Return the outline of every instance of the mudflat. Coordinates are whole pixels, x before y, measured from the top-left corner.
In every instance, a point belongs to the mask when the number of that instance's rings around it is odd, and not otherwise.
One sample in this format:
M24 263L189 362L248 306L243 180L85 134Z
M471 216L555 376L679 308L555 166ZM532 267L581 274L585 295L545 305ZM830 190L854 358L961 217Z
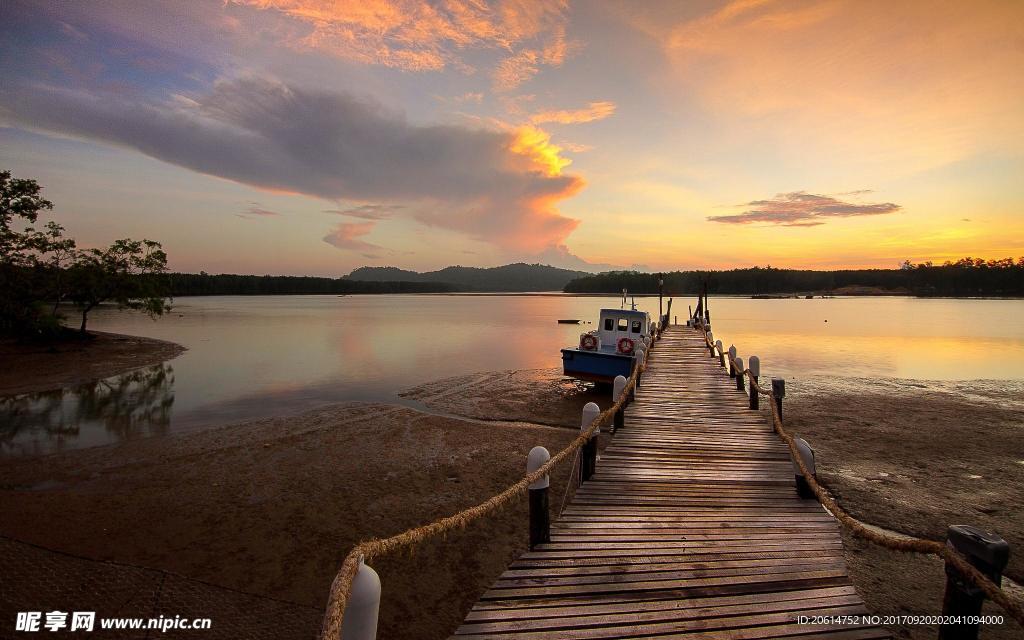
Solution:
M52 550L171 572L228 588L323 609L332 579L345 553L360 540L396 534L483 501L524 475L527 451L538 444L557 452L577 435L573 430L497 422L478 423L433 416L390 405L345 404L293 417L245 423L181 435L147 438L26 460L6 460L0 468L0 534ZM442 539L426 541L410 552L373 560L383 581L380 638L444 638L458 625L475 599L528 544L526 499ZM22 582L4 585L20 593L36 591L40 602L52 602L57 578L28 569L11 573ZM217 618L229 615L208 598L170 614ZM552 479L552 504L561 499L569 469L564 466ZM275 637L309 638L317 630L309 624L285 632L275 627ZM246 618L251 629L278 622L251 609ZM0 563L17 569L33 559L5 557Z
M101 332L89 332L88 337L80 339L69 339L48 345L18 343L10 340L0 341L0 362L5 363L0 369L0 396L47 391L84 383L126 372L136 368L159 363L176 357L185 351L185 347L172 342L143 337Z

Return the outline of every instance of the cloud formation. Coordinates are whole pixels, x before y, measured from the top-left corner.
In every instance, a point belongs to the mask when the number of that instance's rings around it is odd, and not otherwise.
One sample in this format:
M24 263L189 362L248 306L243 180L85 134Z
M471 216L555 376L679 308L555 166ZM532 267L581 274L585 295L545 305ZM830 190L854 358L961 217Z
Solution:
M237 213L236 216L246 219L257 219L271 217L278 217L282 215L280 213L263 208L259 203L254 202L241 213Z
M338 223L328 234L323 237L323 241L339 249L357 252L367 258L374 259L379 258L384 248L361 239L374 229L376 222L368 221L369 222L345 223Z
M591 122L607 118L614 114L616 109L615 103L607 101L591 102L586 108L573 110L550 110L533 114L529 119L532 124L554 123L561 124L574 124Z
M142 97L111 99L99 94L39 85L20 85L0 94L0 121L119 145L188 169L270 190L303 194L327 199L391 205L411 204L408 214L428 224L463 232L505 248L534 251L561 244L579 222L559 214L556 204L578 192L584 184L581 178L561 173L567 163L545 133L537 129L498 131L448 125L420 126L372 101L343 94L303 89L263 79L247 78L217 83L210 92L187 101L171 100L162 102Z
M380 65L410 71L438 71L449 67L472 73L474 69L466 59L465 52L478 49L505 51L507 55L497 66L493 79L496 90L510 90L539 72L541 65L558 66L571 48L564 35L568 0L541 0L533 2L514 0L363 0L356 2L338 2L330 0L229 0L234 4L277 12L306 27L306 33L292 44L300 47L317 49L359 63Z
M806 227L822 225L827 219L889 214L901 211L901 206L890 202L886 203L864 204L843 201L831 196L811 194L804 191L777 194L773 199L751 201L742 206L754 207L738 214L710 216L706 219L715 222L737 224L747 224L762 223L796 227ZM865 191L851 192L857 194L868 193Z
M375 221L390 218L396 214L401 213L406 207L399 205L368 204L342 209L335 209L325 210L325 213L330 213L362 219Z

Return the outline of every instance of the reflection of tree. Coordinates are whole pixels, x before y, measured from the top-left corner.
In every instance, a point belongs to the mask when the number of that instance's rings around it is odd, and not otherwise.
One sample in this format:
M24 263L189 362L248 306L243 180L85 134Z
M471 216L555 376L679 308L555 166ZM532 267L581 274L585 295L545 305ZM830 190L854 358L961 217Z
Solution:
M15 453L29 445L27 441L42 440L57 449L64 440L77 438L83 429L97 429L101 426L117 440L165 433L169 428L174 397L174 370L169 364L158 364L102 380L79 385L75 388L4 398L0 398L0 450Z

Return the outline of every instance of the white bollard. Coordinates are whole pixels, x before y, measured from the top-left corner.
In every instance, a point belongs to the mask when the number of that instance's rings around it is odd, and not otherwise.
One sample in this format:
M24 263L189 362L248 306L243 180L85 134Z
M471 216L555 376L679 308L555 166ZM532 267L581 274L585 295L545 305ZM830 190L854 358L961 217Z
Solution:
M801 459L805 466L812 476L816 476L815 459L814 452L807 442L801 438L795 438L795 442ZM796 486L798 494L803 498L814 498L815 496L797 462L794 459L792 462L796 479Z
M735 367L733 363L737 353L737 349L734 345L730 345L728 351L729 373L730 377L735 377L736 375Z
M756 356L751 356L748 363L748 367L751 373L756 379L760 374L759 357L755 355Z
M375 640L377 629L381 591L381 584L378 574L360 558L358 570L352 584L351 592L345 609L341 634L342 640Z
M719 360L722 367L726 367L725 358L725 354L723 348L723 344L721 340L715 340L715 346L716 350L719 355Z
M531 474L539 469L550 460L550 453L544 446L534 446L528 454L527 467L527 474ZM547 489L550 485L550 479L547 474L529 485L529 489Z
M743 373L744 369L742 357L736 356L735 360L736 376L736 384L737 390L741 391L745 391L744 382L744 377Z
M543 477L529 484L529 545L532 550L538 545L550 542L550 515L548 491L550 483L549 475L545 473ZM528 454L527 465L527 473L531 474L537 471L550 460L550 454L544 446L534 446Z
M627 380L623 375L617 375L613 382L613 388L612 399L613 403L618 402L623 395L625 391ZM613 430L615 432L624 427L624 404L614 415Z

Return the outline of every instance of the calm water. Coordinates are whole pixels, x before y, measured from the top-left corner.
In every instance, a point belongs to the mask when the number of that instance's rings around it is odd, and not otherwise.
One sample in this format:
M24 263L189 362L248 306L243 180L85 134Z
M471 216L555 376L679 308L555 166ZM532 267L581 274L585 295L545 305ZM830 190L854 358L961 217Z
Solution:
M155 322L142 315L103 309L90 315L92 329L147 336L178 342L190 350L172 361L75 389L0 400L0 455L31 455L246 419L288 414L344 400L402 402L396 392L423 382L476 371L560 367L560 348L577 342L582 327L556 324L557 318L595 319L599 308L619 305L618 298L551 296L392 296L205 297L176 299L173 313ZM727 298L710 300L715 334L727 344L735 343L741 356L759 355L763 374L796 378L819 375L929 379L1024 379L1024 302L1000 300L925 300L909 298L863 298L760 300ZM637 298L638 307L657 315L657 298ZM690 298L676 300L678 316L685 317Z

